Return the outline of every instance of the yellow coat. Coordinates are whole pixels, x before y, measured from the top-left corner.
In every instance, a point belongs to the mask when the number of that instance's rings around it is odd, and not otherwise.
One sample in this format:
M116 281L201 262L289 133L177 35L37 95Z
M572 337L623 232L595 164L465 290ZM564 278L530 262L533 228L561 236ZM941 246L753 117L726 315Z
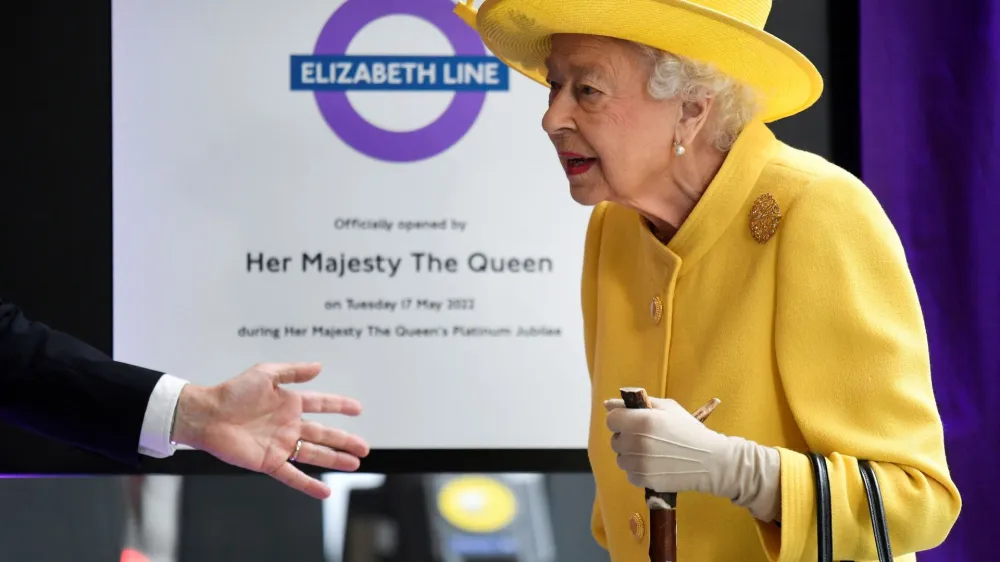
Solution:
M617 397L620 386L644 386L652 395L670 397L692 411L714 396L723 401L706 423L712 429L778 448L781 454L781 527L756 521L747 510L732 506L729 501L692 492L678 495L678 559L687 562L816 561L815 501L807 449L821 452L830 459L835 560L876 560L872 530L856 458L873 459L884 497L894 554L902 561L943 542L957 518L962 503L946 464L942 427L932 390L926 335L916 293L899 238L876 199L859 180L821 158L783 145L762 122L753 122L742 134L714 181L669 244L658 243L637 213L615 204L601 203L592 212L586 238L582 291L586 349L593 390L589 453L597 487L592 523L594 535L615 562L647 560L649 533L643 491L629 484L611 449L602 401ZM760 244L751 235L749 213L756 199L769 193L780 206L782 218L772 238Z

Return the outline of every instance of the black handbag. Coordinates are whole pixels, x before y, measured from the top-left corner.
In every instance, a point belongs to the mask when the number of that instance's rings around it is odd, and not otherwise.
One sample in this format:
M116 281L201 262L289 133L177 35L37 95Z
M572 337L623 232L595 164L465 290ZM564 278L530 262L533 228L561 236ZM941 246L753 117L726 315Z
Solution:
M812 451L809 456L813 471L816 495L817 513L818 562L833 562L833 552L832 505L829 476L825 457ZM893 559L882 497L876 476L870 462L866 460L859 460L859 471L866 491L879 562L889 562Z

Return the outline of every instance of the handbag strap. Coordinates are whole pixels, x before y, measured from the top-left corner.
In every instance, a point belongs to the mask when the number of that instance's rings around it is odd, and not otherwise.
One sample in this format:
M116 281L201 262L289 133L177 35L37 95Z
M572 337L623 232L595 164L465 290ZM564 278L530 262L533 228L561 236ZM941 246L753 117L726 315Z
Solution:
M818 556L818 562L833 562L832 532L832 504L829 475L825 457L811 451L808 455L812 467L816 497ZM871 520L874 531L879 562L892 562L891 542L889 537L882 496L876 475L869 460L859 460L859 469L868 501Z
M892 562L891 542L888 533L887 523L882 496L876 475L872 466L868 460L859 460L859 468L868 499L869 508L872 525L874 530L876 547L880 562Z
M833 555L832 540L833 536L832 525L832 507L831 494L828 470L825 457L818 453L810 452L808 454L812 467L816 501L818 549L818 562L833 562Z

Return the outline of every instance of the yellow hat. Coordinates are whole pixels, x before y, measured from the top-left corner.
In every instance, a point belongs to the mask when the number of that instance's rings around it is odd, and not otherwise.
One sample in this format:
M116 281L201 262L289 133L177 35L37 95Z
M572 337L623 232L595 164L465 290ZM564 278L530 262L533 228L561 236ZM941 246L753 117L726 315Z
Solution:
M456 5L455 12L479 33L488 50L512 68L547 87L545 61L553 34L564 33L597 35L628 40L714 65L717 69L753 88L760 97L763 122L771 122L806 110L820 97L823 87L822 77L811 62L801 53L763 29L771 8L770 0L486 0L476 13L472 0L463 0Z

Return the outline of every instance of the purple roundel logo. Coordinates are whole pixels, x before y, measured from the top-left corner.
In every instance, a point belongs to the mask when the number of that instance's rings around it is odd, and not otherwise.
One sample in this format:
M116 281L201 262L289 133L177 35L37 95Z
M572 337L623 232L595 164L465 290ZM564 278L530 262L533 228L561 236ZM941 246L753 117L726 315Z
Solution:
M448 0L348 0L330 16L322 29L312 55L291 55L291 89L297 91L312 91L323 119L342 141L367 156L388 162L414 162L438 155L458 142L473 126L484 104L487 91L506 91L509 87L509 68L498 59L488 55L478 34L453 13L454 3ZM439 29L449 40L455 52L455 56L418 56L402 54L390 56L346 55L347 47L356 34L370 22L389 15L408 15L420 18ZM453 91L454 95L450 105L437 120L418 130L402 132L384 130L366 121L354 110L347 97L347 91L396 91L404 104L407 91Z

